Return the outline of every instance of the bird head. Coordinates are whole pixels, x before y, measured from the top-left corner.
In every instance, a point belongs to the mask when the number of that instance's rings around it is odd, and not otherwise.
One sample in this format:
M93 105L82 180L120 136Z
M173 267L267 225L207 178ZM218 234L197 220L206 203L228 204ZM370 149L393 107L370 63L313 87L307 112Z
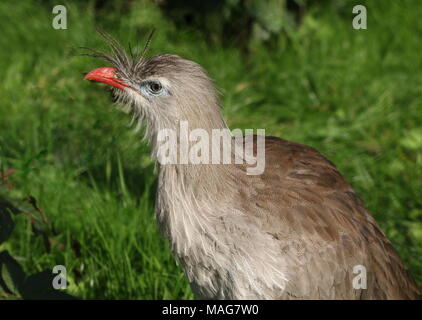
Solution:
M128 106L137 122L146 125L146 133L154 137L160 129L177 129L180 121L188 121L190 128L212 129L226 127L221 114L217 95L212 82L204 70L199 64L172 54L163 54L146 58L145 53L150 41L151 35L142 53L137 56L127 52L116 40L104 32L100 32L107 42L112 53L105 53L90 49L89 53L83 55L98 57L108 62L111 66L97 68L86 74L84 79L92 81L102 82L112 86L118 103Z

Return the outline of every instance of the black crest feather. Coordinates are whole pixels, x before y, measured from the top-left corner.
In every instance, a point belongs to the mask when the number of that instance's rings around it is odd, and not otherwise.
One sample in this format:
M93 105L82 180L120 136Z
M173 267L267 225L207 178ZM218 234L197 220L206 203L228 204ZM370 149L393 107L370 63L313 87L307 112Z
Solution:
M85 52L73 52L68 56L88 56L102 59L113 65L117 70L119 76L123 78L130 79L130 77L138 72L142 67L146 59L145 56L147 52L153 36L155 32L154 28L149 34L143 49L139 54L134 53L130 45L130 43L128 52L120 42L104 30L97 28L96 30L103 38L107 44L110 51L109 53L101 51L88 47L81 46L76 48L76 50L85 50Z

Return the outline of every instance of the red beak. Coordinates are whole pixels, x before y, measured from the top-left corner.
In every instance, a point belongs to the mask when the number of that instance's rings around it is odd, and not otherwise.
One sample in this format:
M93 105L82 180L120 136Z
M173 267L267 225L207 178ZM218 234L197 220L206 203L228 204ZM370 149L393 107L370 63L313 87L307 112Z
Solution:
M130 86L117 78L116 72L116 68L110 67L101 67L93 70L86 74L84 78L86 80L101 82L108 84L120 89L124 89L124 87L130 87Z

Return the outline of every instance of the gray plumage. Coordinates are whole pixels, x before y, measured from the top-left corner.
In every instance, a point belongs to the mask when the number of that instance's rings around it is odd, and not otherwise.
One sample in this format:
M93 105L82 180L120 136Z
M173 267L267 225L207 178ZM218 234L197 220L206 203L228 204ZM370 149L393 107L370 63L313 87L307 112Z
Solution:
M162 233L169 239L175 258L180 262L197 298L218 299L416 299L420 292L400 258L356 193L340 174L334 165L313 148L272 137L265 137L265 172L261 175L246 175L247 165L226 164L218 165L193 164L158 165L159 178L156 202L156 217ZM167 54L145 59L144 52L138 58L127 54L116 41L106 36L113 50L111 55L94 51L88 54L102 58L113 64L118 80L130 86L114 90L119 102L129 106L137 122L146 125L146 137L152 147L152 158L157 159L157 131L166 128L178 130L180 121L187 120L190 128L202 128L207 130L228 128L221 114L218 98L212 82L201 67L194 62ZM353 267L357 265L364 265L368 271L367 289L354 289L352 285L354 276ZM145 84L151 81L159 82L166 94L156 96L145 94Z

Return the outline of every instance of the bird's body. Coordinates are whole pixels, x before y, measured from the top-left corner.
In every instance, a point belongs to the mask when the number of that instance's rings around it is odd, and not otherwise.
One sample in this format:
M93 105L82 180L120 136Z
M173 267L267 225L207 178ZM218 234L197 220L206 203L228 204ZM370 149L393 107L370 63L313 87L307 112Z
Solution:
M265 171L258 175L247 175L247 164L158 164L159 180L156 201L156 215L162 233L169 239L173 252L189 280L196 297L210 299L413 299L418 297L419 290L400 258L352 188L339 173L334 165L313 148L272 137L265 137ZM194 62L172 55L161 55L149 59L139 58L132 61L113 40L109 39L114 55L94 54L112 63L115 68L99 68L87 75L86 79L109 83L118 88L115 92L119 100L131 106L136 118L146 124L147 137L152 148L152 158L158 159L158 131L168 128L176 130L183 119L193 128L200 128L207 132L227 128L221 113L217 95L211 82L201 67ZM354 284L362 267L366 270L367 280L364 287Z
M225 165L221 167L206 168L199 166L169 166L160 170L157 204L157 216L162 231L170 240L174 252L186 273L196 297L211 299L413 299L418 297L418 289L398 255L352 188L339 173L334 165L312 148L272 137L266 137L266 169L263 175L247 175L245 165ZM354 272L354 266L364 266L367 271L367 289L353 289L353 280L358 274ZM182 181L183 183L167 184L168 181Z

